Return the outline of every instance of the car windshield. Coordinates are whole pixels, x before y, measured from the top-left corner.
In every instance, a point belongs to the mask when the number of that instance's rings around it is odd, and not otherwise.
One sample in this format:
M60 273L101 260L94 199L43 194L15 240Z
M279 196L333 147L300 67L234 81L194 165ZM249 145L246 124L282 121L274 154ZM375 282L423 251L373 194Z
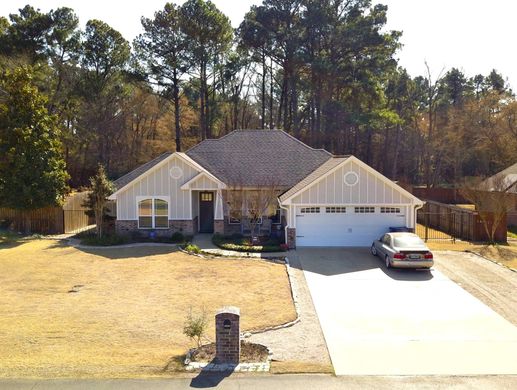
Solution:
M405 236L401 237L395 237L394 240L394 246L397 247L403 248L416 247L424 247L425 245L424 243L419 237L415 236Z

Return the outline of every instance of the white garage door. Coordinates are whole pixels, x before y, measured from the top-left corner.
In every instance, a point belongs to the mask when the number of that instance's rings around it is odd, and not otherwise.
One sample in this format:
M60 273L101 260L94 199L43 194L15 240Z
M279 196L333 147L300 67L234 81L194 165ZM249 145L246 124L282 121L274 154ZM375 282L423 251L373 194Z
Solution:
M318 206L314 207L298 207L296 217L296 246L370 246L373 240L378 238L393 226L400 227L406 225L405 212L405 207L340 206L336 207L327 207Z

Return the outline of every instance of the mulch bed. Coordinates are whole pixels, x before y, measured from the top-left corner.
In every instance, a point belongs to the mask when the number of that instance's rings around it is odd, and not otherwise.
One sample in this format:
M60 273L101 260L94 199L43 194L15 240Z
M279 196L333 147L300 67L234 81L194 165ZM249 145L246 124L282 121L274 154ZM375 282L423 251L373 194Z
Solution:
M268 349L264 346L259 344L255 344L247 342L241 342L241 346L240 363L262 363L267 361L268 353ZM204 345L199 348L195 349L191 355L191 360L194 362L211 362L215 357L216 352L215 343Z

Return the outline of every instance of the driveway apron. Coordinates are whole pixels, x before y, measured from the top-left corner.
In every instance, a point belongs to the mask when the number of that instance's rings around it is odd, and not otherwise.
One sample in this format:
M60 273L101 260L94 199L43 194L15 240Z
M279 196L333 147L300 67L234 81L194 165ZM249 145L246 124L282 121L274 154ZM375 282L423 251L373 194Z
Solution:
M321 325L336 374L341 375L452 375L517 374L517 328L436 270L429 271L399 270L386 269L382 261L370 255L367 248L303 248L296 251L302 266Z

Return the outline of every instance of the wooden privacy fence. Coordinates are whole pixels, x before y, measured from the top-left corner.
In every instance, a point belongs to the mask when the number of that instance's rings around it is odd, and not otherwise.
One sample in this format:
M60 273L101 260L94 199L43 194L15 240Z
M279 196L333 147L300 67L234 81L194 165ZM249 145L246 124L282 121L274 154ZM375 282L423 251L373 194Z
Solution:
M64 232L64 219L63 210L58 207L47 207L29 211L0 208L0 223L10 229L21 232L29 231L34 233L49 234L59 234Z
M464 198L461 193L461 189L444 188L440 188L432 187L434 188L419 187L413 186L410 192L417 197L421 199L429 200L442 203L451 204L467 204L472 203Z
M453 241L456 239L471 241L487 241L489 238L486 233L483 223L477 211L432 201L426 201L424 207L417 212L417 221L420 226L417 227L417 232L424 240L435 239L450 239ZM504 219L496 231L495 237L496 241L502 242L506 242L506 219Z
M79 192L70 195L66 200L62 207L48 207L27 211L4 208L0 208L0 224L10 229L21 232L29 231L33 233L48 234L58 234L76 232L87 229L93 222L91 217L86 214L87 209L81 206L88 192Z

